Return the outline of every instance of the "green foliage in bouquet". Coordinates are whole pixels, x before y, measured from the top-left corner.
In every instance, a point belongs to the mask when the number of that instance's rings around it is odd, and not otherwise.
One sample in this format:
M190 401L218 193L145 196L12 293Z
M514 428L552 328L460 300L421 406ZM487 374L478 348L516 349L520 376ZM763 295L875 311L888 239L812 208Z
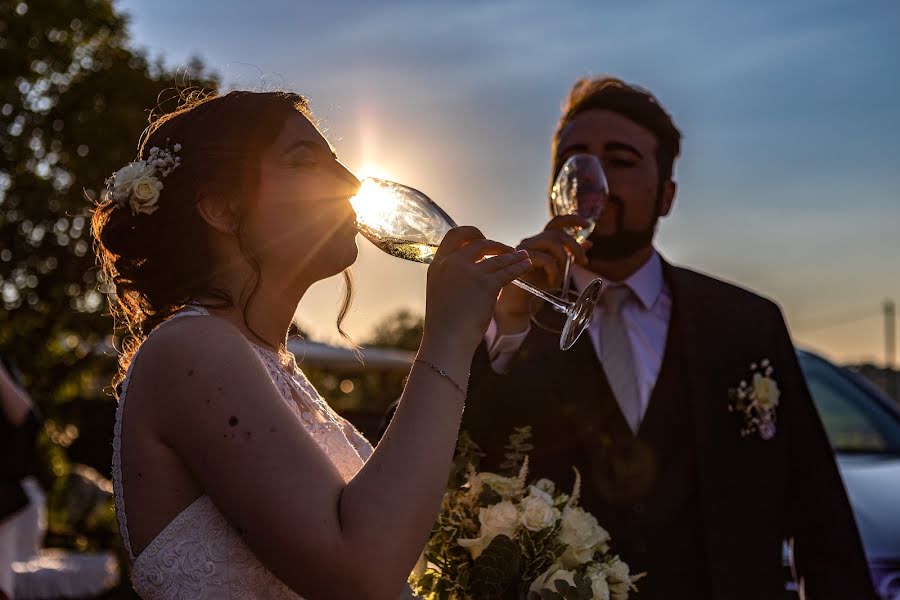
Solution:
M504 535L497 535L475 561L470 573L469 587L475 600L488 600L496 598L502 598L519 578L519 571L522 557L518 544L509 537Z
M587 577L579 574L574 577L575 585L571 585L566 581L562 580L558 580L554 582L555 591L550 589L543 589L538 592L533 591L529 593L528 600L592 600L594 595L590 579Z
M509 442L505 448L507 451L504 455L505 460L499 466L505 475L513 476L519 472L524 462L529 454L535 447L531 444L532 430L530 426L521 427L515 428L513 433L509 437Z
M448 481L448 487L452 489L460 487L466 483L468 471L470 467L477 468L484 454L468 433L463 430L459 436L454 461L451 468L451 472Z

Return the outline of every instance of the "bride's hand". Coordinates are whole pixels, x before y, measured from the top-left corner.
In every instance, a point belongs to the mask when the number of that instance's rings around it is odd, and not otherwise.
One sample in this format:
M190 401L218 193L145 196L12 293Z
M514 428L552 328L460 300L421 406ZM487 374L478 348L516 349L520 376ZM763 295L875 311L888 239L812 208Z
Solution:
M486 239L480 231L473 227L457 227L446 234L428 270L424 338L433 339L443 346L450 345L463 352L474 352L489 325L499 292L504 286L531 269L531 262L526 251L518 251L504 244Z

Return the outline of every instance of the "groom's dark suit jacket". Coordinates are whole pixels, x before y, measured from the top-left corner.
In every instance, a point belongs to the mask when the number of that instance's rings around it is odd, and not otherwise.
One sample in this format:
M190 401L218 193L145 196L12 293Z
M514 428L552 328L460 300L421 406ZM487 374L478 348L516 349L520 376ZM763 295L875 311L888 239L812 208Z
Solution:
M861 543L829 442L810 396L780 310L774 303L741 289L692 271L664 264L664 273L672 294L673 308L661 370L637 436L628 429L586 332L569 352L559 351L557 335L533 327L506 374L493 372L483 343L474 359L463 426L488 455L481 468L495 468L512 427L530 425L533 429L532 476L550 478L565 487L573 485L573 465L583 476L582 506L596 516L612 536L613 549L637 572L646 571L639 597L648 600L676 598L729 600L785 598L786 573L782 558L782 540L794 538L797 569L810 599L866 599L874 597ZM743 416L729 410L729 390L749 378L750 364L769 359L781 392L776 434L768 441L755 434L742 438Z

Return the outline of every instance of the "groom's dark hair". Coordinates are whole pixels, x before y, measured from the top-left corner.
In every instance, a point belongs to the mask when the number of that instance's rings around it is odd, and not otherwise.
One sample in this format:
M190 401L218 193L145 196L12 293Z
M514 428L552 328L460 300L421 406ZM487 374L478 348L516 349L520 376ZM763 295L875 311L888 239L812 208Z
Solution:
M651 131L658 140L656 155L660 185L672 178L674 162L680 151L681 134L669 114L648 90L612 77L580 78L572 87L562 107L562 114L554 133L552 146L553 168L551 176L551 185L562 165L558 163L557 151L561 132L577 114L590 110L608 110L619 114Z

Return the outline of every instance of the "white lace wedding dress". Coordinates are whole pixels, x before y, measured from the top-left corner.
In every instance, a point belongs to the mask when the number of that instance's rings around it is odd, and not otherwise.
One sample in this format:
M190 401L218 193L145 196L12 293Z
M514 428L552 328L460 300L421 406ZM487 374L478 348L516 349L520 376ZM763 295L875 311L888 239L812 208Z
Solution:
M137 593L144 599L205 599L222 598L299 599L298 595L292 591L260 562L207 495L202 495L170 521L136 558L133 554L127 527L127 513L123 494L121 445L123 416L130 372L136 361L137 353L123 382L115 421L112 467L116 510L121 537L132 564L132 582ZM328 406L292 359L284 359L272 351L253 345L256 352L300 424L307 429L346 480L352 479L372 453L372 447L357 430ZM191 307L178 313L159 327L174 319L209 315L203 308ZM411 593L404 593L403 598L412 598Z

